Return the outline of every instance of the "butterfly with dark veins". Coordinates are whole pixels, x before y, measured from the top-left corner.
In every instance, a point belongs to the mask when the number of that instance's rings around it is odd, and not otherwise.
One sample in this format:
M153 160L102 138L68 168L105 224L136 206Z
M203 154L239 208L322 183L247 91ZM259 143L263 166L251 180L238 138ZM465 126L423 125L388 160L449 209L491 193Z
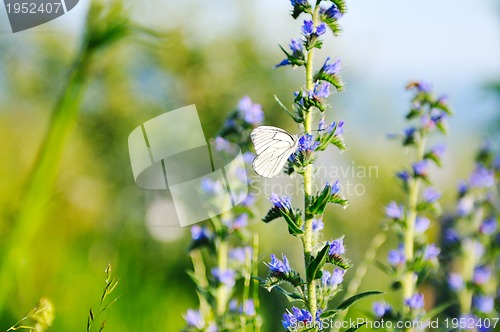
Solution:
M263 177L270 178L274 177L280 172L290 156L296 151L298 144L298 135L293 135L284 130L283 129L271 126L260 126L251 131L251 139L254 145L255 149L257 155L253 162L252 167L257 174Z

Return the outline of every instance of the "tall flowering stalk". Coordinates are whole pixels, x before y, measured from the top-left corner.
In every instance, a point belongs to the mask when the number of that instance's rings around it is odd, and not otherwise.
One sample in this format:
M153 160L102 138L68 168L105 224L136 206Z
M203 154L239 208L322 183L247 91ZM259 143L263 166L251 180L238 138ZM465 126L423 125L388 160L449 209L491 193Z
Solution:
M500 253L498 249L500 238L498 223L499 205L498 201L500 158L495 160L489 144L485 144L477 156L475 168L467 181L463 181L459 186L457 207L455 215L445 229L443 238L444 244L450 253L448 278L447 283L451 292L457 297L459 316L466 319L471 328L481 328L478 324L482 318L486 332L493 325L493 321L485 321L497 317L500 308L495 308L495 300L499 292L498 278Z
M196 225L191 228L192 241L190 247L190 253L193 264L193 270L190 274L197 286L200 304L198 309L189 309L184 316L187 324L185 331L259 331L261 323L258 314L258 292L259 286L258 281L252 279L252 275L257 275L258 239L256 235L251 235L246 229L252 214L249 206L253 200L251 192L241 205L219 216L211 218L209 224L205 226ZM249 133L254 127L262 122L264 115L260 105L253 103L249 97L244 97L239 103L237 109L230 114L214 142L215 148L220 153L230 153L231 148L230 141L239 145L244 153L243 157L249 164L253 159L254 155L250 151ZM200 190L214 197L226 190L225 185L217 181L206 180L202 182ZM246 169L236 169L236 176L241 173L246 179ZM207 262L211 259L215 261L215 266L207 270ZM241 284L242 291L237 291L237 284ZM206 253L205 257L202 252Z
M437 98L433 96L430 85L423 82L411 82L407 88L415 93L410 111L406 117L411 123L402 135L393 135L401 138L403 146L410 148L412 152L412 162L410 168L400 171L396 174L406 195L406 201L402 204L393 201L388 204L385 211L388 221L388 225L397 235L400 242L398 248L389 251L387 271L394 277L394 287L402 289L402 300L398 312L393 311L391 307L385 303L379 302L374 304L375 315L380 318L387 319L416 321L424 316L424 295L418 291L418 287L426 280L426 276L437 269L439 265L438 258L440 250L435 244L429 243L426 234L431 225L431 219L440 213L439 200L442 194L431 186L430 172L431 162L441 167L441 161L446 147L440 143L428 148L429 137L437 131L443 134L447 132L446 118L452 114L444 96Z
M326 33L329 27L336 36L340 31L338 21L347 10L343 0L325 1L315 1L314 6L305 0L290 1L293 7L292 16L296 19L300 16L308 16L303 22L301 39L292 39L288 50L282 47L286 58L275 67L291 66L304 68L305 76L305 84L295 94L292 112L277 100L293 120L302 126L304 131L298 141L297 151L290 156L285 172L289 174L296 173L302 176L304 196L303 209L294 208L290 197L272 194L270 199L273 206L262 220L267 223L282 217L286 222L290 235L301 239L304 255L303 265L305 272L305 278L294 268L285 255L279 257L271 254L271 261L267 263L269 270L268 277L261 282L266 289L278 291L291 301L299 303L300 307L293 307L283 315L282 325L289 331L316 331L325 329L338 312L346 309L358 299L379 292L370 292L354 296L334 309L330 307L330 301L341 289L344 275L349 266L349 262L344 256L346 251L342 238L325 242L322 233L324 225L322 219L327 204L346 206L349 202L342 197L340 183L330 179L319 192L314 192L314 164L318 153L332 144L341 150L346 148L342 138L344 122L325 123L325 113L328 108L326 100L330 94L330 89L342 90L343 85L340 75L340 61L331 62L328 57L322 67L315 71L314 64L315 49L321 49L323 41L319 38ZM315 115L319 120L317 134L314 136L313 123ZM282 288L281 284L292 286L292 291ZM326 269L326 263L334 266L333 270Z

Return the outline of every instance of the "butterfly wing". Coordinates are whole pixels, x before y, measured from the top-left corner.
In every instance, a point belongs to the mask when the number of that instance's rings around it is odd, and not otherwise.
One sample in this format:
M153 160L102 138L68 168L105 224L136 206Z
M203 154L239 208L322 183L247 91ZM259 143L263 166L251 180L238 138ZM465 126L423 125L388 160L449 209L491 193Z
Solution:
M284 130L273 126L261 126L254 129L251 134L251 138L254 145L257 156L252 165L253 168L258 175L269 178L276 176L281 170L289 157L297 149L297 137L288 133Z

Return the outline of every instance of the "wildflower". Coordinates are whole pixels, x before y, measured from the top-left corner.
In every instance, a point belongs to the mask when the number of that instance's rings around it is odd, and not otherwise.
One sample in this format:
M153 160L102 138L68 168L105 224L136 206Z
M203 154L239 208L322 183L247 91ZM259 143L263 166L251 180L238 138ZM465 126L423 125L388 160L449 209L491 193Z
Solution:
M191 226L191 231L192 239L195 241L199 241L208 240L210 239L212 235L208 228L197 225L196 225L192 227Z
M313 21L309 20L305 20L302 27L302 33L303 33L305 37L311 37L313 36L318 37L322 35L326 32L326 27L324 23L319 24L317 27L315 27Z
M200 311L194 310L189 308L184 316L184 318L189 326L194 327L201 329L205 326L205 322L202 315Z
M430 93L432 89L432 85L430 83L422 81L418 82L414 82L410 83L408 87L410 88L412 87L416 88L417 92L422 93Z
M325 186L325 189L328 189L328 187L330 191L330 195L333 195L331 196L338 194L340 191L340 184L338 180L331 184L330 184L327 182Z
M336 4L332 4L332 6L327 9L321 8L320 12L323 15L328 19L332 20L336 20L342 17L343 15L340 11Z
M306 309L301 309L294 307L292 307L292 312L288 311L283 316L282 324L285 329L292 327L292 328L297 326L300 324L304 326L309 326L312 322L312 316L310 312Z
M473 304L475 308L479 311L483 313L488 313L494 310L494 300L492 297L486 296L475 296L473 299Z
M458 189L459 197L463 197L468 191L469 190L468 185L465 181L461 181L458 186Z
M313 135L306 133L299 138L298 145L298 149L296 149L300 152L311 152L315 151L318 147L320 143L314 139Z
M388 254L388 255L387 259L389 264L393 266L397 266L405 264L406 260L405 254L402 246L401 246L396 250L391 250Z
M322 283L324 287L335 287L343 282L343 278L346 271L336 268L335 269L331 274L329 271L325 270L323 272L322 279Z
M228 269L222 270L218 267L211 269L211 272L214 278L219 282L229 287L233 287L235 284L236 273L233 269Z
M407 299L406 298L405 304L411 308L412 309L422 309L424 306L424 299L423 294L419 293L416 293L411 297Z
M431 244L427 246L424 251L424 257L423 255L424 260L429 260L427 261L433 260L437 258L440 252L440 250L435 244Z
M232 150L231 145L227 140L219 136L215 138L215 149L218 151L222 151L229 152Z
M236 230L240 229L248 225L248 214L244 213L238 216L231 222L228 225L231 229Z
M404 130L404 137L403 141L405 145L411 144L415 142L415 136L417 131L415 127L409 127Z
M344 128L343 130L344 125L344 121L339 121L338 125L337 126L335 134L338 135L342 135L344 132ZM333 126L332 129L333 131Z
M474 206L474 201L472 198L468 197L463 197L465 198L460 199L457 204L457 214L460 216L465 216L469 214L472 210Z
M433 124L436 125L441 125L444 121L446 119L447 115L445 112L439 111L434 110L431 115L430 119Z
M214 180L208 178L204 178L201 182L201 189L205 192L209 194L215 194L213 195L220 193L223 187L221 183L218 181L212 181Z
M441 193L437 190L431 187L424 189L423 195L424 199L426 202L431 204L436 202L437 201L441 198Z
M417 162L412 165L413 173L414 171L414 176L419 177L424 177L427 175L428 171L428 162L427 160L424 160Z
M274 193L272 193L270 200L276 209L284 211L292 210L291 200L289 196L283 196L281 197Z
M292 7L293 6L300 6L300 5L304 6L308 4L308 1L306 0L291 0Z
M251 152L245 152L243 155L244 162L247 164L252 164L252 163L255 158L255 154Z
M283 60L278 64L275 67L275 68L288 65L297 65L301 63L301 61L304 61L303 47L303 43L300 40L296 39L291 39L291 41L289 45L291 51L291 55L286 52L285 53L287 54L287 58Z
M327 57L321 69L320 68L320 73L328 75L336 75L340 73L341 68L340 64L340 60L338 60L333 63L329 63L330 59L330 57Z
M396 173L396 177L403 181L403 183L407 184L410 178L410 175L408 171L404 170Z
M324 224L322 220L322 218L314 218L312 221L312 228L313 232L318 232L324 229Z
M262 123L264 119L264 115L261 104L253 103L249 96L245 96L239 101L238 108L242 115L245 121L246 122L252 125L258 125Z
M330 245L329 252L329 256L332 256L340 254L345 254L346 251L343 243L343 239L337 239L328 244Z
M431 221L427 218L422 216L418 216L416 219L415 224L415 232L418 234L422 234L428 230L430 226Z
M388 313L392 311L392 307L388 304L385 302L382 301L378 302L374 302L373 305L373 311L376 317L380 318L384 316Z
M283 261L277 259L275 255L271 253L270 258L271 256L271 262L265 263L269 268L271 276L272 275L284 276L285 275L292 272L289 262L285 254L282 255Z
M449 228L450 229L446 229L444 236L446 242L449 243L456 243L460 241L460 237L456 230Z
M252 316L256 315L255 304L253 300L251 299L249 299L245 301L242 312L246 315L248 316Z
M480 266L475 269L473 277L474 284L481 285L486 283L490 280L492 273L491 269L486 266Z
M451 289L455 291L459 291L463 289L465 285L465 283L461 275L457 273L451 273L448 278L448 284Z
M385 210L385 213L387 217L395 220L403 220L404 216L404 209L402 205L397 205L397 203L393 201L389 203Z
M491 218L484 220L480 227L480 233L486 235L490 235L494 234L497 229L497 220L494 218Z
M326 82L322 82L320 83L316 83L313 90L309 91L308 94L309 99L324 99L329 97L331 93L330 90L330 84Z
M229 253L229 258L237 262L242 264L245 263L245 262L247 258L247 253L251 253L251 249L248 247L239 247L232 249Z
M439 144L435 146L431 149L431 153L437 158L440 159L443 157L446 150L446 145L442 144Z
M289 46L293 53L295 53L302 52L303 48L303 45L301 41L297 39L291 39Z
M495 184L494 172L491 170L486 169L484 166L478 165L475 170L471 176L469 180L471 187L480 188L486 188L491 187Z

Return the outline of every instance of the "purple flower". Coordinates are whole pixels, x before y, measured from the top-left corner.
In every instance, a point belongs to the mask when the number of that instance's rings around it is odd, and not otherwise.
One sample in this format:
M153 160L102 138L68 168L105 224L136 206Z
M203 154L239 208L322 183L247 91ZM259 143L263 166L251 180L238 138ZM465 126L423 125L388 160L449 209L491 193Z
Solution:
M380 318L382 317L387 313L391 312L392 310L391 306L385 302L381 301L379 302L374 302L373 305L373 311L376 317Z
M326 25L323 23L322 23L316 27L316 35L319 36L324 35L322 34L326 33Z
M451 273L448 278L448 284L450 288L451 289L456 292L457 292L463 289L465 285L465 283L461 275L457 273Z
M426 202L431 204L436 202L437 201L441 198L441 193L437 190L431 187L424 189L423 195L424 199Z
M313 34L317 37L323 35L326 31L326 27L324 23L319 24L316 28L314 25L313 21L309 20L305 20L302 27L302 33L303 33L305 37L309 37L313 35Z
M431 149L431 153L436 157L440 159L441 158L444 156L446 149L446 145L442 144L438 144Z
M411 308L412 309L422 309L424 306L424 298L423 294L419 293L416 293L411 297L407 299L406 298L405 304Z
M473 304L475 308L479 311L483 313L490 313L494 308L494 300L492 297L486 296L475 296L473 299Z
M339 193L341 188L340 189L340 184L338 180L331 184L330 184L327 182L325 186L325 189L328 189L328 187L330 191L330 195L335 195Z
M434 244L430 244L425 248L424 253L423 257L424 259L425 260L429 260L427 261L433 260L437 258L441 250Z
M329 97L331 93L330 90L330 83L326 82L322 82L320 83L316 83L313 90L309 91L308 94L308 98L311 99L324 99Z
M306 133L299 138L298 145L298 151L303 152L311 152L315 151L318 147L320 143L320 142L315 140L312 134Z
M397 205L397 203L393 201L388 204L388 205L385 210L385 213L387 217L395 220L403 220L404 216L404 209L402 205Z
M335 134L338 136L338 135L342 135L344 132L344 128L343 130L344 125L344 121L339 121L338 125L337 126ZM332 129L333 131L333 128Z
M455 243L460 241L460 237L456 230L449 228L450 229L446 229L444 236L446 242L449 243Z
M447 115L446 113L441 111L435 110L433 110L430 118L431 122L435 125L439 125L441 123L446 119Z
M238 216L228 225L231 229L236 230L240 229L248 225L248 214L244 213Z
M219 282L229 287L233 287L235 284L236 273L233 269L228 269L222 270L218 267L211 269L211 272L214 278Z
M401 245L397 250L393 250L389 251L387 259L389 264L393 266L397 266L405 264L406 260L404 249Z
M302 52L303 48L303 46L302 41L301 41L298 39L291 39L291 41L289 45L293 53L295 53Z
M405 144L412 143L413 143L415 139L416 129L415 127L409 127L404 130L404 140Z
M208 178L204 178L201 182L201 189L205 192L209 194L213 194L214 195L219 193L222 189L222 184L218 181L212 181L214 180Z
M491 170L486 169L484 166L478 165L475 170L471 176L469 180L471 187L482 188L486 188L491 187L494 185L495 181L494 172Z
M428 171L428 162L427 160L423 160L418 162L417 162L412 165L412 168L415 176L421 176L423 177L427 175Z
M280 196L272 192L270 200L274 207L280 210L284 210L284 211L288 210L292 210L291 200L289 196L284 196L280 197Z
M253 300L251 299L249 299L245 301L242 312L246 315L248 316L252 316L256 315L255 305Z
M468 185L465 181L461 181L458 186L458 192L460 197L463 197L468 191L469 190Z
M312 228L313 232L318 232L324 229L324 224L322 220L322 218L314 218L312 221Z
M474 283L478 285L482 285L486 283L490 280L492 273L491 269L486 266L481 266L476 268L474 272L473 279Z
M410 173L408 171L404 170L396 173L396 177L403 181L404 183L408 183L408 182L410 178Z
M416 219L415 224L415 232L418 234L422 234L428 230L430 226L430 220L427 218L422 216L418 216Z
M195 327L199 329L201 329L205 326L205 322L202 315L199 311L191 309L188 309L184 317L188 326Z
M335 269L331 274L329 271L325 270L323 272L322 279L322 283L324 287L335 287L343 282L343 278L346 271L336 268Z
M330 57L327 57L325 61L325 62L320 70L320 72L328 75L338 75L341 69L340 62L340 60L338 60L333 63L329 63L330 59Z
M325 15L327 18L328 19L334 19L336 20L342 17L343 15L340 11L336 4L332 4L332 6L327 9L323 9L323 8L320 10L321 14Z
M243 155L244 162L247 164L252 164L252 163L255 158L255 154L251 152L245 152Z
M242 115L245 121L246 122L252 125L258 125L263 122L264 118L264 114L262 110L262 106L259 104L253 103L249 96L245 96L240 100L238 104L238 108Z
M293 6L302 6L300 5L304 6L308 5L308 4L307 0L291 0L292 7Z
M287 255L282 254L283 261L277 259L275 255L271 253L270 258L271 256L271 262L267 263L265 263L269 268L271 274L278 275L282 276L292 272L289 262L286 256Z
M416 82L414 86L415 86L418 92L425 93L430 93L432 89L432 85L431 84L427 82L422 81L420 82Z
M250 254L251 254L251 248L247 247L238 247L231 250L230 250L229 254L229 258L237 262L242 264L245 263L245 262L247 258L247 253Z
M304 20L304 22L302 28L302 32L306 37L311 35L314 33L315 27L314 29L314 24L312 20Z
M215 149L218 151L222 151L229 152L232 150L231 145L227 140L219 136L215 138Z
M282 324L285 329L292 327L292 328L296 327L301 323L300 325L309 326L312 322L312 317L311 313L307 310L305 309L301 309L294 307L292 307L292 312L288 311L283 316Z
M328 244L330 245L329 252L329 256L332 256L340 254L344 254L346 251L345 247L343 243L343 239L337 239Z
M195 241L199 241L208 240L210 239L212 235L208 228L199 226L200 225L196 225L191 227L191 231L192 239Z
M491 218L484 220L480 227L480 232L485 235L491 235L495 233L497 229L497 220L494 218Z
M463 197L465 198L460 199L457 204L457 212L459 216L465 216L469 214L472 210L474 206L474 200L468 197Z

